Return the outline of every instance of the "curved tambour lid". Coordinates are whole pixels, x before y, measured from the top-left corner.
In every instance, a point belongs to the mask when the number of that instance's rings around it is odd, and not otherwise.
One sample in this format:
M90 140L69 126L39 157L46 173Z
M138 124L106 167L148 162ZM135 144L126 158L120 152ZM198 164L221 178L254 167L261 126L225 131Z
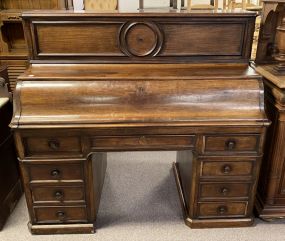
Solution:
M69 65L55 66L37 65L32 67L20 78L15 95L15 113L12 126L22 128L50 126L50 127L92 125L121 125L125 124L132 125L195 125L199 124L210 125L241 125L245 124L262 125L266 122L263 106L263 89L259 78L252 69L228 65L221 67L213 66L165 65L87 65L75 66Z

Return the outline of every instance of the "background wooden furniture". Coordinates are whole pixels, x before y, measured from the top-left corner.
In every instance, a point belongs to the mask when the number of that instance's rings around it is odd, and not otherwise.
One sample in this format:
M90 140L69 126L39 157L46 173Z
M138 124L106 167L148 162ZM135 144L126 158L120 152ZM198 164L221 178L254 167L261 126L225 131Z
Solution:
M2 9L66 9L67 5L68 7L68 2L72 2L71 1L67 0L27 0L29 1L23 0L17 0L19 1L11 0L1 0L0 3L1 10Z
M257 3L252 3L252 1L250 0L239 0L241 1L233 0L223 0L223 9L233 9L240 8L244 10L253 11L261 11L262 9L262 1L257 1Z
M84 2L86 11L87 10L113 10L117 9L118 5L118 1L116 0L85 0Z
M284 119L285 115L285 84L284 86L285 76L281 76L276 73L273 65L261 65L257 67L257 71L264 76L266 108L267 114L272 123L267 134L265 148L265 152L261 172L261 177L259 182L256 206L259 217L260 217L266 220L272 220L278 218L285 218L285 151L284 147L285 141L285 123Z
M185 6L186 0L181 0L180 4L182 5L178 6L178 1L176 0L169 0L169 6L166 6L174 9L178 9L185 8ZM139 9L144 10L142 9L151 8L153 7L145 6L144 0L139 0ZM157 6L156 8L158 8Z
M178 150L174 171L186 225L194 228L247 226L253 223L252 212L261 160L264 135L268 121L263 110L263 90L260 77L248 66L255 21L255 13L199 11L159 12L121 13L116 12L78 13L50 12L46 11L25 13L23 17L32 65L19 79L14 99L15 113L11 124L14 129L30 220L29 226L32 233L39 234L62 233L92 233L94 229L106 167L106 151Z
M27 48L25 40L24 35L22 24L22 20L20 16L23 11L29 9L72 9L72 0L21 0L17 1L11 0L0 0L0 25L1 29L0 38L0 64L9 66L8 67L9 83L9 87L12 91L14 89L16 84L17 78L20 74L24 72L28 64L27 59Z
M7 66L5 65L1 65L0 67L0 71L1 83L3 86L3 82L5 86L6 84L5 90L6 92L6 88L9 92L10 91L9 82L8 75ZM4 97L4 95L0 95L3 97ZM2 85L1 87L3 87Z
M262 17L258 44L256 60L254 61L258 64L265 64L274 62L274 57L276 50L276 33L277 27L281 25L281 22L284 16L284 6L285 0L264 0Z
M188 0L187 3L187 9L192 10L190 9L195 10L207 9L210 10L217 10L218 8L219 1L217 0L210 0L209 3L210 4L195 4L191 3L193 2L192 0Z
M261 177L259 182L257 200L256 204L258 215L262 218L268 220L285 217L285 151L284 147L285 143L285 111L285 104L284 100L285 94L285 76L283 70L285 36L284 35L284 22L285 8L285 0L276 1L268 0L264 0L264 12L262 18L262 22L260 36L256 61L257 65L256 69L260 74L264 76L266 112L272 122L267 135L265 147L265 152L261 172Z
M277 27L276 34L276 44L277 52L275 56L274 57L277 62L277 64L275 67L276 70L281 74L285 74L285 8L284 6L284 10L283 19L281 20L281 24Z
M8 92L5 88L5 81L1 76L0 81L0 134L1 132L0 139L0 199L0 230L2 230L6 220L10 214L13 210L16 204L20 198L22 194L21 184L20 180L18 162L15 149L14 144L13 136L8 125L10 123L12 116L12 105L9 99Z

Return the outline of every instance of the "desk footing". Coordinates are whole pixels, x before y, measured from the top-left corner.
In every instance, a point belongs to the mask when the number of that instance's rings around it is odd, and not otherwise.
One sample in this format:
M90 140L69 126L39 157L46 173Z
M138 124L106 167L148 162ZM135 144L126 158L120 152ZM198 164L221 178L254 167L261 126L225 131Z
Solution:
M256 215L261 219L265 221L269 222L281 219L285 219L285 206L283 205L271 205L266 203L265 204L258 193L256 196L255 207Z
M184 221L186 225L193 229L210 228L224 228L247 227L252 226L254 222L254 218L239 218L219 219L206 219L208 220L196 219L186 218Z
M180 200L185 224L191 228L223 228L230 227L228 228L241 227L247 227L253 225L254 221L254 217L246 218L238 218L216 219L191 219L188 215L185 199L183 192L182 185L180 177L179 170L177 163L173 162L173 169L176 183Z
M32 225L29 221L28 225L29 229L32 234L42 235L47 234L82 234L95 233L95 231L94 224L60 224L40 225Z

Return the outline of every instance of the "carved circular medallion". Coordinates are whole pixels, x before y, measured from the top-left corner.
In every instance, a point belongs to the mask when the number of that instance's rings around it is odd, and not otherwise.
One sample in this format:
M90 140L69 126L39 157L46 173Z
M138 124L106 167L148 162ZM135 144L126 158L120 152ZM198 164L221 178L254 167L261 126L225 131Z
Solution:
M130 23L127 23L123 25L120 32L119 41L119 45L122 52L129 56L143 57L148 56L154 56L159 53L162 47L163 40L163 36L160 30L157 25L151 22L134 22Z

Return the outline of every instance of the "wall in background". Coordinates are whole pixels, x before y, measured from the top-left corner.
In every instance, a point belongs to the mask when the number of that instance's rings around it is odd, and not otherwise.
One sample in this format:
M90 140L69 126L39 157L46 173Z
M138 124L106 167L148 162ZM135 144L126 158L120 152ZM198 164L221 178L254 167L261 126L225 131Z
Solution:
M118 0L119 2L119 6L120 10L127 10L125 11L135 10L138 8L139 4L139 0ZM144 1L146 8L149 7L164 7L169 6L169 0L144 0ZM192 0L193 4L207 4L211 1L209 0ZM219 0L219 7L222 8L223 4L223 0ZM252 0L252 3L256 4L258 0ZM241 0L236 0L236 2L241 2ZM184 1L187 3L187 0Z
M119 4L119 9L124 11L128 11L137 10L139 5L139 0L118 0ZM146 9L148 7L165 7L169 6L169 0L144 0L145 5ZM73 0L75 9L78 10L84 9L83 8L83 4L84 0ZM209 3L209 0L193 0L193 4L197 4L197 3L201 4L205 4ZM223 5L223 0L219 0L219 7L222 7ZM252 0L253 3L255 3L259 0ZM237 0L237 2L241 2L241 0ZM187 4L187 0L185 0L186 2Z

